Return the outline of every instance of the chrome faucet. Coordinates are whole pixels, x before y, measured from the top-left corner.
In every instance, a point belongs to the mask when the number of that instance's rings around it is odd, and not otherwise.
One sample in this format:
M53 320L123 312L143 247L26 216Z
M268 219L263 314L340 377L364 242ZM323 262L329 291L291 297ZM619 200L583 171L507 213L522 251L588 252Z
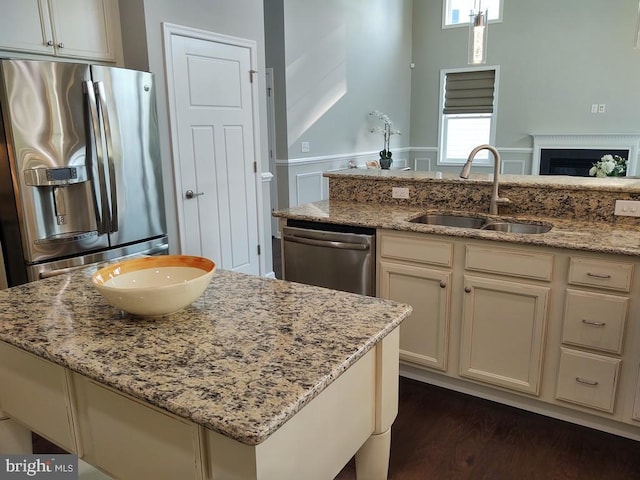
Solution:
M465 164L464 165L460 174L461 178L467 179L470 172L473 159L478 152L485 149L490 151L493 155L494 159L494 167L493 186L489 209L489 214L494 215L498 215L498 205L506 205L510 204L510 200L507 198L500 198L498 192L499 174L501 162L500 155L496 148L487 144L476 146L472 151L471 151Z

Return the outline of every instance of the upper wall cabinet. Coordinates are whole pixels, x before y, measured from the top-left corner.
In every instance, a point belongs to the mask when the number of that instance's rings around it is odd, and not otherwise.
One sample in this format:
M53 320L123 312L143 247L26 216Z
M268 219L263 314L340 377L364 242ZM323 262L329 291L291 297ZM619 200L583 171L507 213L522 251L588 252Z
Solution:
M120 35L118 8L117 0L3 0L3 11L0 17L0 49L35 54L110 62L116 62L116 35Z

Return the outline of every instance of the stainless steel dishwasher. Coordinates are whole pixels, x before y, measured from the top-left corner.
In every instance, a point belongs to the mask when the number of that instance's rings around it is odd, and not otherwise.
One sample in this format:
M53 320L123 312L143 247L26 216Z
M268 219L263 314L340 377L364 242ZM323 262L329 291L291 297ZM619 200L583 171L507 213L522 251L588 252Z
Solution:
M283 278L286 280L371 296L375 296L375 229L302 221L289 220L287 226L283 228Z

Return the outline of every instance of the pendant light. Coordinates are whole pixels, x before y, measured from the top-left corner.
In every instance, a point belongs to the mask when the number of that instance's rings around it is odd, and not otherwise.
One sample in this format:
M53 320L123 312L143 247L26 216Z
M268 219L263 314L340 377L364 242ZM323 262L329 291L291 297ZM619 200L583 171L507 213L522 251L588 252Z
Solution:
M468 55L468 63L472 65L486 64L487 44L488 22L488 10L481 11L481 1L477 3L478 7L470 12L469 32Z
M635 49L640 49L640 1L639 1L637 17L636 22L636 27L634 37L634 43L633 45Z

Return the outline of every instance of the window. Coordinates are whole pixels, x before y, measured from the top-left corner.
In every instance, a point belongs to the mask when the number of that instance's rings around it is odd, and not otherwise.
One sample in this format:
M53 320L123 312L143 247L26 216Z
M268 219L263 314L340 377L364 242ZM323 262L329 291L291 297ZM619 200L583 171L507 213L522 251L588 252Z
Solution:
M441 87L440 146L439 165L454 165L463 164L474 147L481 144L493 144L495 136L496 97L495 93L497 83L498 67L492 67L487 69L445 70L441 71ZM489 156L487 150L480 151L473 162L478 165L489 165Z
M472 10L480 8L488 11L488 18L490 22L498 22L502 21L502 0L480 0L482 5L479 5L479 0L443 0L443 28L449 28L469 24L469 15Z

